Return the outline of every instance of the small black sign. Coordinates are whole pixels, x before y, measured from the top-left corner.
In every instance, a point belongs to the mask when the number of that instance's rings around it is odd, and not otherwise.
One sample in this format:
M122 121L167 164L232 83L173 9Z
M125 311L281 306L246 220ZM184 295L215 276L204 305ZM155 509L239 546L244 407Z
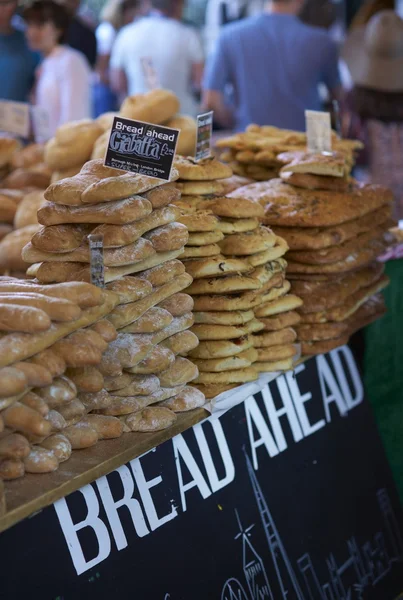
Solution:
M104 164L110 167L164 180L169 181L179 134L179 130L115 116L110 136Z
M197 161L201 160L210 156L211 152L211 143L213 120L213 111L211 111L197 116L197 136L195 156L195 160Z

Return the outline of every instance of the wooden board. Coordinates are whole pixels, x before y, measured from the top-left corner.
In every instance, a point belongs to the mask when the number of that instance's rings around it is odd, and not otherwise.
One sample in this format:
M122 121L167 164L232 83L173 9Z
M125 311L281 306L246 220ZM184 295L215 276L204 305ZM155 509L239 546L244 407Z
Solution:
M209 414L203 409L197 409L186 413L178 414L177 420L173 426L163 431L152 433L126 433L120 438L113 440L101 441L93 447L83 450L74 451L70 459L60 465L59 469L52 473L40 475L36 474L27 474L23 478L5 483L7 511L4 515L0 516L0 532L67 495L148 451L198 423L206 418Z

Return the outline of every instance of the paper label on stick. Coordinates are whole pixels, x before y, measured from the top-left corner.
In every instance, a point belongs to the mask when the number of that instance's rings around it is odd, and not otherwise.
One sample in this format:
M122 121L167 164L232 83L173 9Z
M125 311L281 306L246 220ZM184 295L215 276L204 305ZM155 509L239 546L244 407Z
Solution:
M0 100L0 130L25 138L29 137L30 127L30 114L29 105L26 103Z
M127 171L135 174L144 175L158 179L169 181L179 134L179 130L115 116L111 131L104 163L106 166Z
M149 91L160 87L160 82L151 57L141 57L140 61L142 66L143 74L145 80L146 86Z
M328 152L332 152L331 129L331 120L330 113L326 112L306 110L305 112L306 122L307 146L308 151L317 153Z
M90 253L90 265L91 283L96 286L101 288L105 287L104 270L103 242L104 240L103 235L89 235L88 237Z
M213 111L211 111L206 113L198 115L197 118L197 135L195 155L195 160L197 161L201 160L210 156L211 152L211 142L213 123Z

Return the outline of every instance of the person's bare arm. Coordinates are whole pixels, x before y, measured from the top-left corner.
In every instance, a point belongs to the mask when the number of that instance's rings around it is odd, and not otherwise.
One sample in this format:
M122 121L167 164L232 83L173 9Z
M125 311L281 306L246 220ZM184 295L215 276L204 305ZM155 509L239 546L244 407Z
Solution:
M204 63L200 62L202 63L194 63L192 66L191 70L191 74L192 84L194 89L199 92L201 89L204 71Z
M207 111L214 110L214 120L218 122L223 128L232 128L234 124L234 117L232 112L225 102L224 96L221 92L213 90L205 90L203 96L202 105L204 110Z

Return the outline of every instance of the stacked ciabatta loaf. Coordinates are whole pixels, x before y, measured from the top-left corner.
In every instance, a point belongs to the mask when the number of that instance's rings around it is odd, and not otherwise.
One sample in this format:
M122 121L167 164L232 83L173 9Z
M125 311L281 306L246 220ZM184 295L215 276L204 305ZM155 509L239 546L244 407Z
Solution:
M261 204L265 209L264 223L271 226L275 233L284 238L289 246L287 276L292 281L291 291L303 299L304 305L296 309L300 316L300 322L296 327L303 354L308 355L323 353L346 343L353 332L382 315L385 310L382 297L379 293L388 283L382 264L375 262L385 249L384 237L391 225L391 206L393 198L390 191L377 185L361 185L350 177L351 164L341 153L326 154L314 154L301 151L282 154L276 158L284 165L280 172L281 178L265 183L256 183L235 191L230 196L247 198Z
M176 203L184 211L180 220L189 228L189 239L182 256L187 272L195 279L187 291L192 295L195 305L195 324L192 329L199 339L201 344L189 353L201 373L194 383L209 397L257 378L260 372L291 369L296 351L295 345L296 333L290 327L296 320L290 310L301 305L301 300L288 294L291 285L285 280L286 263L283 257L287 250L286 242L259 223L264 213L261 206L248 200L211 196L221 190L220 178L229 177L228 168L213 157L196 163L192 159L178 158L175 164L180 176L179 184L182 191L194 192ZM281 315L274 319L271 315Z
M195 390L187 388L186 384L197 376L197 369L183 356L198 344L197 336L187 330L193 323L191 298L182 292L193 281L177 258L189 238L186 226L176 221L181 211L170 203L181 196L172 183L161 185L158 180L119 171L103 166L102 160L94 160L87 163L77 176L60 181L50 186L45 195L50 202L38 212L38 219L44 226L23 250L23 258L28 262L36 263L27 271L43 283L65 280L90 280L88 234L93 233L103 235L106 288L119 296L119 305L111 313L108 318L118 331L118 336L105 352L100 368L102 374L107 377L105 388L113 397L113 406L98 408L103 414L121 416L129 430L153 430L171 425L176 417L168 406L176 411L189 410L203 404L203 396ZM160 406L150 409L146 408L156 402ZM177 172L173 170L173 179L177 178Z
M245 132L235 134L229 137L221 138L215 143L220 155L220 159L228 163L237 175L248 177L257 181L267 181L277 177L283 164L277 155L290 151L305 151L307 144L307 137L305 133L281 129L271 126L258 126L253 124L248 126ZM354 153L363 147L362 143L354 140L342 140L332 131L332 139L333 149L343 154L350 167L354 164Z
M93 366L101 362L103 353L112 339L117 335L113 326L104 319L118 303L119 297L112 292L102 290L86 283L68 283L46 286L12 278L1 277L0 282L0 328L2 335L0 342L0 477L7 480L21 477L25 472L42 473L56 470L60 462L69 458L72 449L87 447L102 438L99 429L106 426L84 416L94 408L90 400L80 395L80 378L85 370L87 376L85 386L90 384ZM122 429L119 422L112 425L112 430Z

